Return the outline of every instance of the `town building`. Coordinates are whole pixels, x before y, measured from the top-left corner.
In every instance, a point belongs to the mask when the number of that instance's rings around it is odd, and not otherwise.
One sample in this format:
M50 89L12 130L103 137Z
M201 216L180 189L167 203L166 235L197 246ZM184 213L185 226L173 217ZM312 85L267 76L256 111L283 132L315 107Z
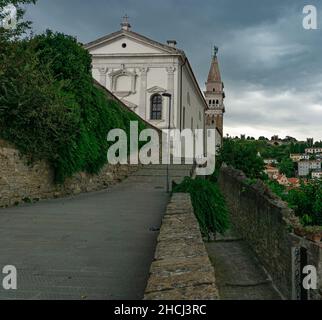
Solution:
M176 40L170 40L165 44L155 41L133 31L126 15L121 25L121 30L107 35L85 45L86 48L92 56L93 76L100 84L109 90L125 104L142 118L159 129L168 129L170 123L171 128L182 130L188 128L193 129L217 128L216 144L221 144L223 132L224 95L218 63L217 55L213 55L210 69L206 94L211 103L207 102L200 88L185 52L178 48ZM171 114L169 106L169 98L162 95L166 93L171 94ZM209 95L211 90L211 100Z
M322 171L313 171L312 174L312 179L322 179Z
M280 174L276 179L277 182L281 185L288 188L289 189L297 188L300 187L300 179L296 178L287 178L286 175L282 174Z
M313 160L308 161L306 160L298 162L298 174L300 177L304 177L309 175L311 171L320 171L321 169L321 161Z
M298 162L302 160L308 160L310 159L310 155L308 154L290 154L290 157L293 162Z
M314 147L310 148L307 148L305 149L305 153L310 154L321 154L322 152L322 147Z
M278 160L276 159L265 159L263 160L265 164L272 165L277 165L278 164Z
M264 172L268 175L269 179L276 180L278 177L280 173L279 174L279 169L275 167L268 165L266 165Z

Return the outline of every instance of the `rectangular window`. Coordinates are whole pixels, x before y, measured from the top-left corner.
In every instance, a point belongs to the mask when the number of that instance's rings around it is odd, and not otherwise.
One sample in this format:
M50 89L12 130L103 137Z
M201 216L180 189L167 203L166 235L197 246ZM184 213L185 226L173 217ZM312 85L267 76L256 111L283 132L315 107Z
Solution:
M157 94L151 98L151 120L161 120L162 118L162 99L161 95Z

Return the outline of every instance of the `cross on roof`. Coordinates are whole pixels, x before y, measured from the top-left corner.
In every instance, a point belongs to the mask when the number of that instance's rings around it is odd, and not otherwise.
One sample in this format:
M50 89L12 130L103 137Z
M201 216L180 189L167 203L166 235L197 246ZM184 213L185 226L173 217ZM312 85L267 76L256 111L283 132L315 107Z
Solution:
M123 15L123 19L122 17L123 20L121 24L123 30L125 30L129 31L131 27L130 23L129 22L129 17L126 13L124 17Z
M128 22L129 18L129 17L126 13L124 17L123 15L123 23L128 23L129 21Z

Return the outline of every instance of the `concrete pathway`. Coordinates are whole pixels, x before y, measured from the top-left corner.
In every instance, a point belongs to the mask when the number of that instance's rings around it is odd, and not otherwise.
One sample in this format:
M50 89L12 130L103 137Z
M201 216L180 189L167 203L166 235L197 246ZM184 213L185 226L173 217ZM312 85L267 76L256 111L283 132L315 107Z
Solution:
M121 183L104 191L88 194L83 194L76 197L46 201L36 204L0 210L0 271L6 265L15 265L18 272L18 291L6 291L0 286L0 299L142 299L154 253L158 233L154 229L159 227L168 201L168 196L165 191L165 167L151 167L142 169ZM187 175L180 171L179 176Z
M281 298L275 290L261 265L246 243L233 232L229 232L225 237L219 236L216 241L206 243L208 252L215 269L216 282L220 295L220 299L227 300L280 300Z

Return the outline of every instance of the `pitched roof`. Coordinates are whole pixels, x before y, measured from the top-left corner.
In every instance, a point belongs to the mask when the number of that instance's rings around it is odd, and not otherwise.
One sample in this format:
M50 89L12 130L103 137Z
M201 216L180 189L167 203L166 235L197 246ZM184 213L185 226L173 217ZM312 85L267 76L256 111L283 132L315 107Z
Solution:
M184 59L186 56L184 52L184 51L174 47L158 42L140 34L132 31L124 30L123 29L107 35L106 35L84 45L85 49L89 49L103 43L123 35L124 36L126 36L138 39L151 45L159 48L168 52L169 53L181 55Z
M288 178L288 181L292 184L298 184L299 183L299 179L297 178Z
M190 63L184 51L180 49L158 42L140 34L132 31L122 29L115 32L99 38L95 40L84 45L84 48L88 50L96 46L104 43L114 39L121 36L129 36L127 37L138 39L160 49L169 53L180 56L184 62L183 65L187 64L187 66L191 73L193 81L202 100L204 105L205 109L208 109L208 105L203 94L193 71Z

